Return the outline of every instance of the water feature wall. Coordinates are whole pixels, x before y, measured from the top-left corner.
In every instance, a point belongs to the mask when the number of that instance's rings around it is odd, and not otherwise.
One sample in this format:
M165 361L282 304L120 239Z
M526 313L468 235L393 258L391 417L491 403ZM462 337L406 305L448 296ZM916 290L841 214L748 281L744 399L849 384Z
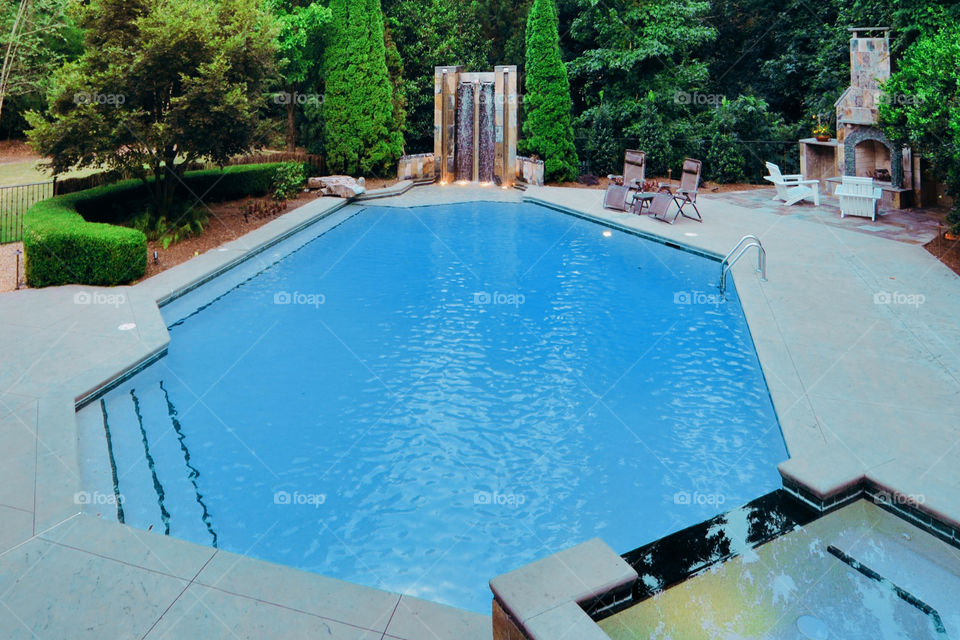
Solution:
M518 116L517 75L515 66L496 66L493 72L466 72L459 66L435 67L434 176L441 184L462 181L492 182L504 186L511 186L516 178L516 146L518 135Z
M494 83L484 83L480 86L477 124L478 128L477 160L478 168L477 179L482 183L494 181L495 144Z
M475 134L477 129L474 116L475 106L475 100L474 83L460 82L457 91L457 106L456 141L456 180L473 180L475 165L474 159L475 149Z

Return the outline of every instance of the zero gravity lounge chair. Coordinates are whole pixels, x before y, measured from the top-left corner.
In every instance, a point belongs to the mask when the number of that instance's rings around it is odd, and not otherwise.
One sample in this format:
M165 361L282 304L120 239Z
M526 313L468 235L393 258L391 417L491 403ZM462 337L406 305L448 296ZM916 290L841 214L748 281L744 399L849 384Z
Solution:
M702 218L696 204L697 197L701 174L701 161L689 158L685 158L683 164L679 187L675 191L671 191L671 185L664 183L660 184L661 189L671 193L679 208L678 214L702 223ZM695 217L684 212L684 208L688 205L692 207L696 215Z
M604 198L604 207L624 211L630 210L633 205L633 200L637 193L642 192L645 179L645 152L637 150L627 150L625 154L623 176L610 176L611 182L606 191ZM612 180L622 177L623 185L613 184Z
M675 198L671 193L664 191L660 191L653 195L650 201L647 213L656 219L672 224L681 212L679 209L673 214L673 219L668 219L671 205L675 203Z

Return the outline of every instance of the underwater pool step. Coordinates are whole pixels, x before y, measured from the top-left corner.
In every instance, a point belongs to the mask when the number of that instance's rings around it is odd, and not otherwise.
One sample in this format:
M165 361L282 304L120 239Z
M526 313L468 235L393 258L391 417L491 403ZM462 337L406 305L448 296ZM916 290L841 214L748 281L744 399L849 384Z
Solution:
M135 522L144 528L200 544L217 546L217 537L199 489L198 472L190 466L187 444L174 409L160 383L151 383L105 399L100 410L105 417L121 503L123 521Z
M209 524L209 515L199 488L199 472L190 465L188 443L182 429L176 409L169 402L161 382L134 389L140 405L145 430L158 479L164 491L164 505L169 514L170 535L189 541L207 545L216 543L216 536Z
M151 527L161 532L165 529L153 478L146 460L142 436L134 405L128 393L105 397L101 406L106 426L109 430L119 496L123 507L124 520L148 523L143 528Z

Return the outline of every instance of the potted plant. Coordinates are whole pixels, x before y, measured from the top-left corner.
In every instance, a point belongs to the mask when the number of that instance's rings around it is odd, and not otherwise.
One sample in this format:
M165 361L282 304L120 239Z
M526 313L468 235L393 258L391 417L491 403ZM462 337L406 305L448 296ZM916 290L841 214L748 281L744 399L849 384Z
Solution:
M820 113L813 117L816 121L816 125L813 127L812 132L817 141L826 142L831 139L831 134L829 126L821 120Z

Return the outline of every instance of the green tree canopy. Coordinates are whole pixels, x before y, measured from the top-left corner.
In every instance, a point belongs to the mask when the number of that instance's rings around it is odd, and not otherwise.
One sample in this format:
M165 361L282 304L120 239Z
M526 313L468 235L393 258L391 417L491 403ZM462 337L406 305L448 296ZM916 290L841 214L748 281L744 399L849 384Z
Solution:
M47 91L54 72L67 60L77 57L82 51L81 34L66 11L68 0L7 0L0 4L0 122L8 122L7 129L18 129L21 124L12 122L13 118L3 109L13 100L20 103L36 103ZM22 119L17 112L16 120Z
M579 163L573 137L571 118L572 103L567 72L560 55L557 8L554 0L534 0L528 16L526 32L526 70L524 104L523 138L517 146L521 153L538 155L544 162L544 178L551 181L577 180L579 173Z
M332 0L330 5L332 17L329 43L325 51L324 143L328 167L334 172L384 175L396 168L396 162L402 153L403 141L401 132L395 128L393 90L387 66L383 15L379 0Z
M269 0L269 4L279 24L280 29L277 42L279 60L278 69L284 91L276 93L273 101L285 105L287 118L286 136L287 148L290 152L296 148L297 138L296 112L308 102L319 102L319 97L303 94L303 88L316 67L322 64L325 29L330 21L330 10L318 3L301 0Z
M58 174L75 166L117 169L140 178L150 190L156 214L167 215L186 166L202 157L219 163L259 145L258 128L265 84L274 62L275 23L257 0L217 0L206 3L184 3L167 0L91 0L81 14L80 25L86 32L86 51L78 60L63 67L56 76L47 114L28 113L30 143L38 152L50 158L49 166Z
M913 150L930 160L935 173L945 184L954 204L949 219L955 229L960 230L960 24L954 23L946 25L933 35L921 35L907 50L900 61L898 69L883 86L884 98L879 105L880 123L889 138L898 143L911 146Z
M571 25L576 56L569 65L575 108L578 114L576 125L587 141L597 128L593 121L602 115L605 129L617 143L604 145L609 154L597 159L587 158L596 173L620 172L624 149L631 145L647 151L648 175L665 175L668 168L677 166L686 153L698 153L691 148L697 136L695 113L690 101L677 98L707 92L708 76L706 64L693 56L715 37L715 30L703 21L710 3L700 0L654 0L638 3L627 0L608 0L602 3L577 0L577 9Z
M463 65L469 71L486 71L488 44L482 34L475 4L458 0L383 0L384 11L389 17L389 33L403 62L404 77L401 84L408 113L406 121L406 145L409 153L433 152L434 104L434 66Z

